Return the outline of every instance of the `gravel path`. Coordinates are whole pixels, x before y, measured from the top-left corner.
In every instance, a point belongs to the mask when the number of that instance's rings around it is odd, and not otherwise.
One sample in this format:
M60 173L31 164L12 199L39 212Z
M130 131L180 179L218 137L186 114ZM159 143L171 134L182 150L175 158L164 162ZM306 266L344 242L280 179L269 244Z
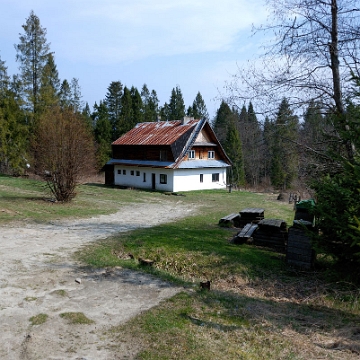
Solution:
M27 223L13 223L0 227L0 322L1 326L0 359L7 359L132 359L138 351L136 344L122 343L120 351L112 346L111 340L104 337L104 333L109 327L123 323L140 312L159 304L162 300L174 295L179 289L150 276L118 268L106 273L104 269L91 272L85 271L71 259L71 254L85 244L121 232L141 227L148 227L167 222L190 215L193 210L180 201L176 204L166 202L156 203L134 204L123 207L115 214L88 219L59 221L45 224ZM65 312L82 312L95 323L88 325L71 325L59 315ZM39 314L48 314L47 321L40 325L32 325L29 319Z

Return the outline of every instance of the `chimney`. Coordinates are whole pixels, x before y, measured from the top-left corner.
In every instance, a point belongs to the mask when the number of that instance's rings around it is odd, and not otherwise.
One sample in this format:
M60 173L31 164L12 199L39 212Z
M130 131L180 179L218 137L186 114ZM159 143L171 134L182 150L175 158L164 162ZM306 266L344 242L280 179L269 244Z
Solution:
M182 125L186 125L189 121L194 120L194 117L190 117L187 116L183 117L183 118L181 122Z

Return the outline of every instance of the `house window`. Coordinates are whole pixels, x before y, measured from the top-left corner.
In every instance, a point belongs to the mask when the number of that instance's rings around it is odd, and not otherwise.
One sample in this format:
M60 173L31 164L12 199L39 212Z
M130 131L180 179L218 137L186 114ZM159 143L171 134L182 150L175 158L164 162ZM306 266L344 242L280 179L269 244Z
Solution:
M188 158L191 159L195 159L195 150L190 150L188 154Z
M134 176L134 170L131 170L131 175Z
M212 182L219 182L219 173L213 173L212 176Z
M136 176L140 176L140 171L136 171Z
M118 175L121 175L121 170L117 170Z
M208 159L214 159L215 157L215 152L213 151L208 151Z
M143 176L143 182L146 182L146 174L144 171Z
M203 174L200 174L200 183L203 183Z
M163 184L167 184L167 175L165 174L160 174L160 183Z
M126 175L126 170L123 170L123 175Z
M160 161L166 161L167 159L167 151L165 150L160 150Z

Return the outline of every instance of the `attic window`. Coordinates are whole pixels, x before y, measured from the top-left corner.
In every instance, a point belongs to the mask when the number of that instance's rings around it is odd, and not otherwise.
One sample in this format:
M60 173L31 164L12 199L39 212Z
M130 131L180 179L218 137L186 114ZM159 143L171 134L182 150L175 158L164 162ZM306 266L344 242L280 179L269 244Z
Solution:
M190 150L188 154L188 158L191 159L195 159L195 150Z
M167 151L165 150L160 150L160 161L166 161L167 159Z
M208 151L208 159L214 159L215 157L215 152L213 151Z

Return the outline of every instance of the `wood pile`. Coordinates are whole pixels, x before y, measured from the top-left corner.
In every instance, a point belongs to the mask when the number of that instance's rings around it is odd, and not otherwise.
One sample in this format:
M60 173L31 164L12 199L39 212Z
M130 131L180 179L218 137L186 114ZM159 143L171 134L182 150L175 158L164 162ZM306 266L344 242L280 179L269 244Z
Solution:
M219 225L222 226L229 226L239 227L240 215L237 213L233 213L224 217L219 220Z
M250 242L251 239L252 241L252 236L258 227L258 225L257 224L247 223L244 228L233 238L233 242L236 243L241 244L246 242Z
M259 221L257 231L253 235L253 241L254 245L260 246L264 246L272 248L280 252L285 252L286 245L288 234L287 229L287 225L285 221L277 219L264 219Z
M287 263L297 268L305 270L309 270L313 267L315 259L315 252L312 248L311 240L305 228L301 228L294 226L289 228L288 234L288 238L286 258Z
M240 215L239 226L242 227L249 223L257 223L261 220L264 219L264 212L265 210L261 208L247 208L240 211Z

